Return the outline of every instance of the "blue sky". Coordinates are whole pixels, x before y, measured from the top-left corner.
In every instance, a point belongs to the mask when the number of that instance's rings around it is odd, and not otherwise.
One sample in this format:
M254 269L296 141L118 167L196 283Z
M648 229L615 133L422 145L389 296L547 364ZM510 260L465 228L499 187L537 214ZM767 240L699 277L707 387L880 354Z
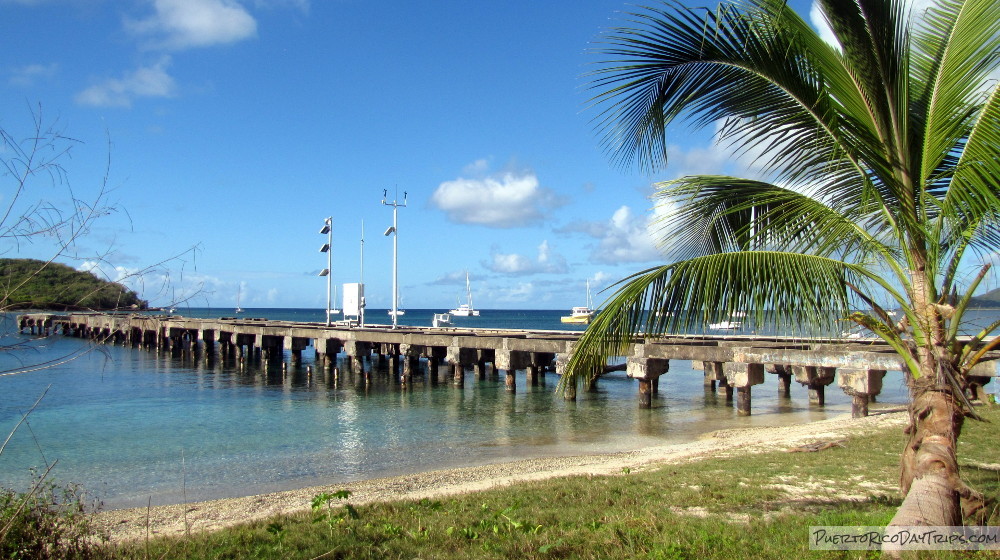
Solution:
M487 309L564 309L584 303L586 280L597 290L626 275L663 262L647 232L652 182L692 172L736 172L728 154L710 143L709 134L676 128L668 171L656 177L614 167L601 151L587 107L587 66L599 58L588 49L630 7L621 0L514 2L452 1L370 3L347 0L0 0L3 36L0 63L4 110L0 124L12 137L29 138L33 115L77 141L63 164L68 184L42 177L29 184L35 200L56 201L67 185L81 198L98 191L106 174L114 212L102 218L77 247L78 259L57 259L76 267L92 266L94 254L104 256L103 272L114 278L182 254L146 276L138 288L155 306L191 296L191 306L233 307L239 291L243 307L324 307L326 296L321 228L327 215L334 218L333 280L338 283L359 281L362 222L365 230L364 275L369 307L391 307L392 240L381 235L392 222L392 209L381 204L384 192L408 206L399 210L399 282L403 308L451 308L464 293L465 270L471 275L476 307ZM6 249L5 255L48 259L53 252L51 241L44 238Z

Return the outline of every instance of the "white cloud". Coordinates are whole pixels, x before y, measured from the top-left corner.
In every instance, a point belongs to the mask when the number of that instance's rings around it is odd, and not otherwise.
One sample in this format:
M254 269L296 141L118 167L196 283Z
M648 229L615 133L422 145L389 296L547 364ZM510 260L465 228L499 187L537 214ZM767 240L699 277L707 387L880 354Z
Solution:
M124 23L128 29L138 35L150 38L155 47L176 50L237 42L256 36L257 24L253 17L238 3L233 0L154 0L153 5L155 13L147 18L139 20L128 20Z
M571 230L581 232L599 240L592 250L589 258L595 262L610 264L659 261L665 257L657 248L651 231L654 216L636 216L628 206L620 206L606 222L589 222L579 224Z
M729 166L733 156L730 150L724 148L714 142L706 147L685 148L677 145L668 146L668 162L667 171L672 178L693 175L702 175L706 174L717 175L723 173L725 168Z
M431 203L446 213L450 220L459 223L477 224L497 228L511 228L541 222L548 210L560 204L551 190L540 187L537 177L530 173L506 173L499 176L476 179L461 178L441 183L431 197ZM485 164L480 161L471 165L477 170L483 169Z
M809 19L813 26L818 32L820 37L827 43L839 48L839 44L821 9L819 2L814 1L811 6L809 15Z
M77 94L75 98L76 102L83 105L111 107L129 107L134 99L140 97L170 97L174 95L176 88L173 78L167 73L166 68L170 63L170 57L164 56L157 63L150 66L140 68L120 78L112 78L91 86Z
M490 292L489 297L489 301L499 303L517 304L526 303L537 303L540 301L548 301L551 299L548 294L540 294L535 285L530 282L521 282L514 285L508 285Z
M814 0L810 6L809 21L818 32L821 38L829 44L839 48L839 43L836 38L832 29L826 20L819 2ZM911 25L919 25L923 20L924 14L927 9L937 3L936 0L904 0L906 8L910 10L911 18Z
M265 8L270 9L290 7L289 8L297 9L303 13L308 13L310 10L310 0L254 0L254 5L259 8Z
M116 282L136 292L140 298L148 300L151 305L177 305L204 306L208 305L210 296L218 296L227 304L235 299L238 292L242 291L242 302L245 307L250 300L258 300L245 282L234 283L222 280L217 277L195 272L182 272L174 275L168 270L159 268L145 269L109 265L109 263L89 260L81 262L76 268L81 271L87 271L104 280Z
M281 294L280 290L277 288L269 288L266 294L265 299L268 303L272 304L278 301Z
M9 79L9 83L14 86L25 87L31 86L39 81L55 76L59 66L55 63L45 65L41 64L31 64L16 68L12 71Z
M598 238L602 236L606 230L606 226L605 222L576 220L564 226L555 229L555 233L581 233L589 237Z
M481 175L487 172L489 168L489 162L487 159L481 158L467 165L463 169L463 173L467 175Z
M102 280L127 284L128 280L136 278L139 273L138 269L121 266L111 266L106 263L101 263L97 261L83 261L78 265L77 270L84 272L90 272Z
M619 278L603 271L599 271L591 277L591 287L596 290L602 289L608 285L619 280Z
M534 269L534 262L526 256L515 254L506 254L494 253L492 256L492 261L486 265L491 271L511 275L518 274L531 273Z
M539 245L537 256L533 258L518 254L507 254L496 252L492 252L490 261L482 263L484 267L493 272L512 276L527 275L542 273L565 273L568 269L565 258L551 250L546 240Z
M439 277L433 281L429 282L429 285L460 285L464 286L466 281L466 270L456 270Z

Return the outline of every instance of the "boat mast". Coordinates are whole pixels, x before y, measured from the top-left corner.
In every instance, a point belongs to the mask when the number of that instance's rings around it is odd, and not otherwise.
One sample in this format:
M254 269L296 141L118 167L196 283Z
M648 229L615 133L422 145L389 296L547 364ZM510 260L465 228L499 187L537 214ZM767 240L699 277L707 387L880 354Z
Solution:
M359 325L364 328L364 318L365 304L363 292L364 288L364 221L362 218L361 223L360 256L360 284L362 293L361 296L361 300L359 303Z
M470 310L472 310L473 306L471 288L469 273L470 272L466 271L467 295L467 303Z

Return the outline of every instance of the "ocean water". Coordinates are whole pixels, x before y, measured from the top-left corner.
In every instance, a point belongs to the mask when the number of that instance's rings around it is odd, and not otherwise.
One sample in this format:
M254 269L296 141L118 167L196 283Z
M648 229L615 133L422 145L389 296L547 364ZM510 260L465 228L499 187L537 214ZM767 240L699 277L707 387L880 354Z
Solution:
M716 429L801 423L850 413L850 401L835 384L827 388L827 406L809 405L806 388L793 383L791 399L778 398L775 375L753 389L753 415L741 418L724 398L703 389L701 372L692 369L690 362L672 361L651 409L638 409L637 383L618 372L602 378L595 393L580 392L576 401L566 401L554 391L559 378L548 372L543 386L528 387L521 372L515 394L506 392L502 376L479 380L468 372L464 387L432 383L421 375L407 390L382 375L374 375L371 386L345 373L336 379L313 366L313 352L307 350L301 365L240 364L98 344L60 336L43 339L8 332L5 343L21 342L21 350L0 354L0 434L6 436L38 399L38 403L0 452L0 486L26 488L33 472L54 464L51 474L57 481L78 483L109 508L165 504L246 495L320 484L344 484L361 479L524 458L625 450L690 440ZM455 324L493 328L570 329L559 322L560 311L483 311L480 318L455 318ZM323 309L248 309L243 316L298 321L324 321ZM901 373L889 372L874 410L905 403L907 396ZM429 325L433 310L412 310L399 319L401 324ZM232 310L184 309L176 313L200 317L232 315ZM387 322L388 314L369 311L367 322ZM50 367L9 374L28 365L53 362Z

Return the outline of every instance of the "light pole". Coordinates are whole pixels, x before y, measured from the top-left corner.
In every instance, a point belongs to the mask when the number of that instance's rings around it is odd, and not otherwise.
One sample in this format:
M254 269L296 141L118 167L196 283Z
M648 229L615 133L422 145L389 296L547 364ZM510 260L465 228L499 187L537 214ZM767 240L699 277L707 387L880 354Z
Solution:
M327 235L327 242L320 248L320 252L327 252L327 267L320 272L319 276L327 276L326 320L326 326L331 326L331 298L332 276L331 272L332 266L332 217L329 217L324 220L324 226L318 233Z
M404 190L404 201L398 204L395 199L390 203L386 201L387 192L384 188L382 204L393 208L393 225L388 228L384 233L385 236L393 235L393 261L392 272L393 276L392 281L392 329L397 328L398 308L398 288L397 251L398 234L397 223L397 211L399 207L406 207L407 194Z
M364 237L364 221L362 218L361 225L360 254L360 283L363 291L364 281L364 246L365 242ZM365 323L364 317L365 305L364 297L362 294L359 304L359 326L364 327Z

